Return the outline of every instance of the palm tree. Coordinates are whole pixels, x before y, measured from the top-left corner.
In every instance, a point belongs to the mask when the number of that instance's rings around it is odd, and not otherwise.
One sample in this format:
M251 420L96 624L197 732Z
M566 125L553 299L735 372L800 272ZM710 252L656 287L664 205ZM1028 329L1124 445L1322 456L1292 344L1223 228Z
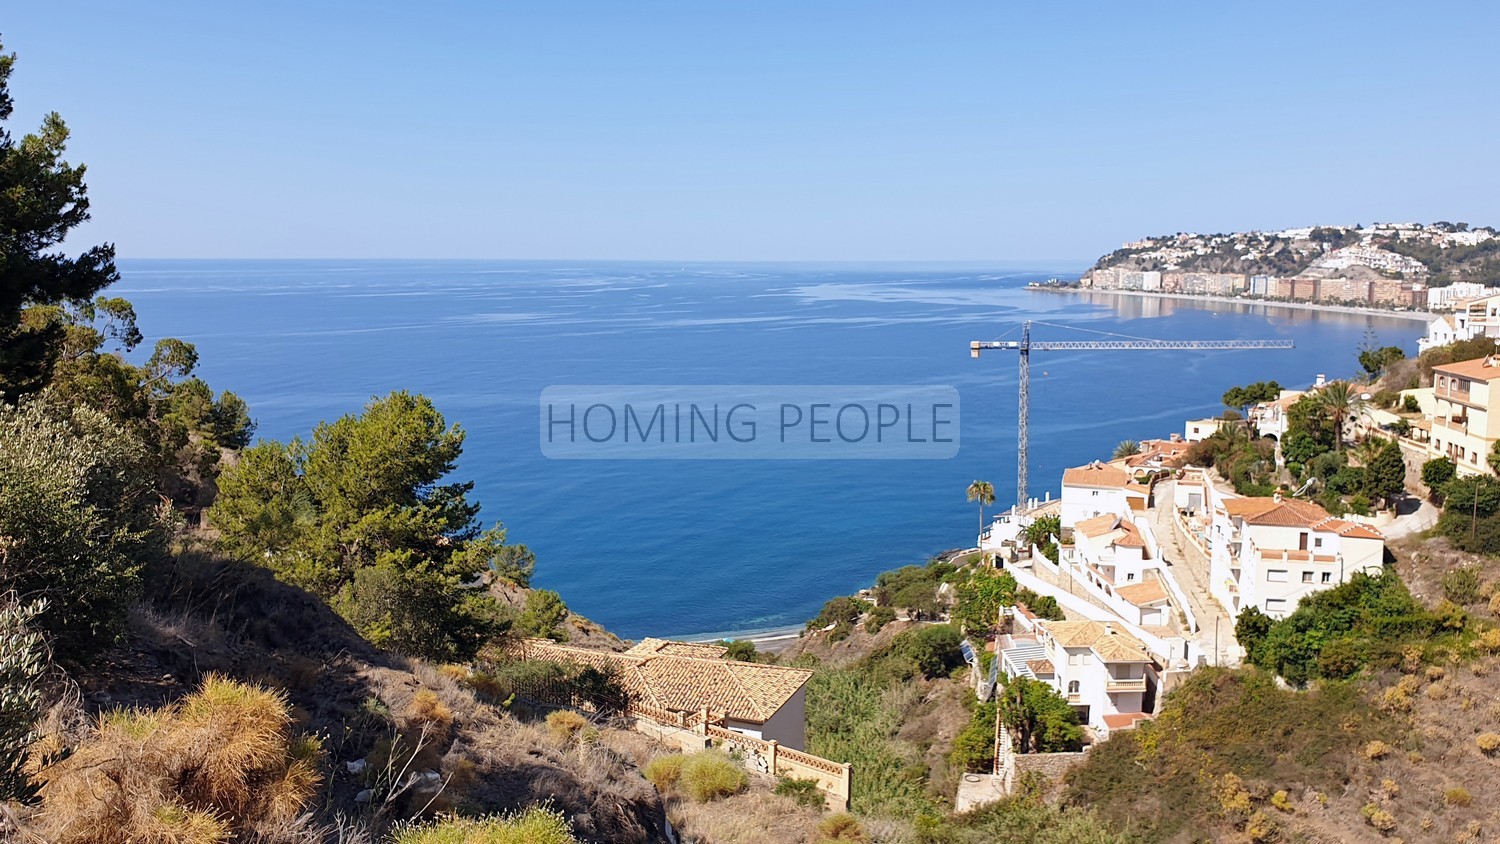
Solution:
M979 507L979 529L982 534L984 530L984 506L994 503L995 497L993 485L987 481L975 480L967 487L967 500L971 502L978 501Z
M1126 440L1119 443L1113 451L1112 458L1117 460L1140 454L1141 450L1141 446L1138 441L1130 440Z
M1355 416L1362 412L1364 401L1360 390L1348 381L1336 381L1328 384L1315 394L1319 407L1329 414L1334 427L1336 453L1342 451L1343 426L1346 420Z

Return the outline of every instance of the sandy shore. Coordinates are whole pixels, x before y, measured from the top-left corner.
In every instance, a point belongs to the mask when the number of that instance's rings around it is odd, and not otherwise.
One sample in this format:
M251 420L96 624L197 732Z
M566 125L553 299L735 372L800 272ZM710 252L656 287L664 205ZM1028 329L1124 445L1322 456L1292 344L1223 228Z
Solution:
M1418 311L1397 311L1381 309L1299 302L1274 302L1225 296L1104 289L1060 287L1037 285L1028 289L1046 292L1066 293L1089 296L1116 296L1167 299L1196 302L1211 302L1265 308L1274 308L1304 310L1415 321L1426 323L1433 319L1434 313Z
M738 631L720 633L694 634L678 637L666 637L677 641L698 642L721 642L729 640L745 640L754 643L758 651L770 653L778 653L790 646L804 630L804 625L791 625L769 629Z

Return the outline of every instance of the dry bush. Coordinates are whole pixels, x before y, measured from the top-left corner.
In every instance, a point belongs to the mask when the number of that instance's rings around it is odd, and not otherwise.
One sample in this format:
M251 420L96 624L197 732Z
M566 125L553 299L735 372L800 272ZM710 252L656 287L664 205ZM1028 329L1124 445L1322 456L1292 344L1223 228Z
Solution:
M397 830L391 840L391 844L576 844L576 840L565 817L555 809L534 807L516 815L485 818L450 818L428 824L407 826Z
M1444 793L1444 803L1449 806L1466 807L1472 804L1472 797L1470 793L1466 788L1460 786L1447 789Z
M712 750L704 750L687 757L683 763L679 784L686 795L697 802L702 803L739 793L747 787L749 779L747 771L726 755Z
M1373 827L1383 833L1389 833L1397 827L1397 821L1393 814L1374 805L1370 804L1364 807L1363 813L1368 823Z
M547 715L545 720L548 731L559 740L569 741L577 737L579 733L589 726L589 720L578 713L571 710L555 710Z
M176 705L157 710L116 711L100 717L93 733L76 747L72 755L43 773L41 826L50 841L66 844L125 844L129 842L219 842L293 824L322 780L317 768L321 747L316 738L293 736L287 702L281 694L209 675L199 690Z
M1494 653L1500 650L1500 628L1489 628L1480 633L1475 642L1475 647L1485 653ZM1495 597L1500 598L1500 594Z
M828 817L820 823L818 829L819 833L825 841L865 842L869 840L867 834L858 821L853 815L846 813L839 813Z
M672 792L680 780L686 757L679 752L655 757L645 767L643 772L645 777L661 792L665 794Z
M1485 732L1476 737L1476 743L1480 750L1486 754L1491 754L1500 749L1500 734Z
M1372 740L1366 744L1363 750L1363 755L1368 759L1375 760L1383 758L1391 752L1392 748L1384 742L1379 740Z
M1401 790L1399 784L1394 780L1387 778L1382 780L1381 789L1386 796L1392 798L1398 796Z
M453 722L453 714L451 708L439 698L437 693L429 689L422 689L416 692L407 708L407 718L416 725L428 727L435 740L440 740L448 734Z
M1278 790L1272 795L1271 802L1273 806L1280 811L1290 813L1294 811L1288 792L1284 790Z

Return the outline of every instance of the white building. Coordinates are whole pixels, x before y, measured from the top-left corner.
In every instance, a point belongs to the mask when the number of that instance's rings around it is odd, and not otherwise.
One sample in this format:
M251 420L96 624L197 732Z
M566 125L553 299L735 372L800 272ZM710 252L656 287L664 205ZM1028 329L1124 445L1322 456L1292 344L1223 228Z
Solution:
M1154 705L1158 680L1157 667L1149 650L1141 641L1111 622L1087 621L1035 621L1035 636L1044 658L1031 661L1028 667L1034 678L1053 686L1073 706L1081 721L1101 737L1107 737L1110 731L1129 728L1149 715Z
M1304 395L1306 391L1282 390L1275 401L1258 403L1252 407L1249 414L1249 421L1259 437L1271 436L1280 441L1284 436L1289 426L1288 410Z
M1130 473L1116 466L1096 461L1086 466L1066 469L1063 476L1061 503L1061 522L1064 527L1072 527L1085 519L1108 513L1142 512L1149 503L1150 487L1136 482Z
M1432 287L1427 290L1428 309L1433 311L1452 310L1461 302L1486 296L1495 290L1482 284L1473 282L1456 282L1444 287Z
M1256 606L1274 618L1286 617L1303 597L1346 582L1356 571L1378 574L1383 570L1384 537L1371 526L1333 517L1319 505L1278 495L1271 497L1234 497L1206 483L1201 488L1211 503L1201 513L1202 538L1207 540L1210 559L1210 592L1232 614L1237 615L1244 606Z
M1212 418L1189 420L1185 423L1184 440L1188 442L1197 442L1208 438L1218 432L1224 420Z
M1156 539L1148 521L1137 521L1129 516L1108 513L1078 522L1074 527L1072 551L1067 560L1076 568L1076 577L1115 613L1125 620L1143 627L1167 626L1171 603L1164 580L1171 575L1161 568L1161 559Z

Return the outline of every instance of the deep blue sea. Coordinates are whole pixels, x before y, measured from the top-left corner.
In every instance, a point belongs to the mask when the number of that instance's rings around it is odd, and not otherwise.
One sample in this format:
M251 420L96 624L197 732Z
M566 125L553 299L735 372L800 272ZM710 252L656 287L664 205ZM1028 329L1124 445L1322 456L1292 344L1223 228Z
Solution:
M1116 442L1180 432L1183 419L1221 412L1219 396L1230 385L1273 378L1290 387L1353 373L1356 349L1372 329L1378 342L1414 349L1421 323L1253 306L1081 296L1025 290L1025 283L1081 270L881 266L460 261L124 261L118 293L134 301L148 342L171 335L197 344L201 374L217 389L233 389L250 403L261 437L287 439L397 388L423 392L469 436L457 476L476 481L484 519L501 521L539 556L535 584L560 591L570 607L628 638L768 629L804 621L828 598L869 584L875 573L973 542L979 516L964 491L974 478L992 481L1004 506L1014 497L1017 361L1001 351L971 361L968 342L1014 335L1023 318L1092 331L1165 339L1292 338L1294 351L1033 353L1031 490L1056 492L1063 468L1107 455ZM551 460L540 449L538 401L543 387L568 384L950 384L962 395L958 456L943 460ZM1089 334L1050 325L1034 328L1035 339L1089 339Z

